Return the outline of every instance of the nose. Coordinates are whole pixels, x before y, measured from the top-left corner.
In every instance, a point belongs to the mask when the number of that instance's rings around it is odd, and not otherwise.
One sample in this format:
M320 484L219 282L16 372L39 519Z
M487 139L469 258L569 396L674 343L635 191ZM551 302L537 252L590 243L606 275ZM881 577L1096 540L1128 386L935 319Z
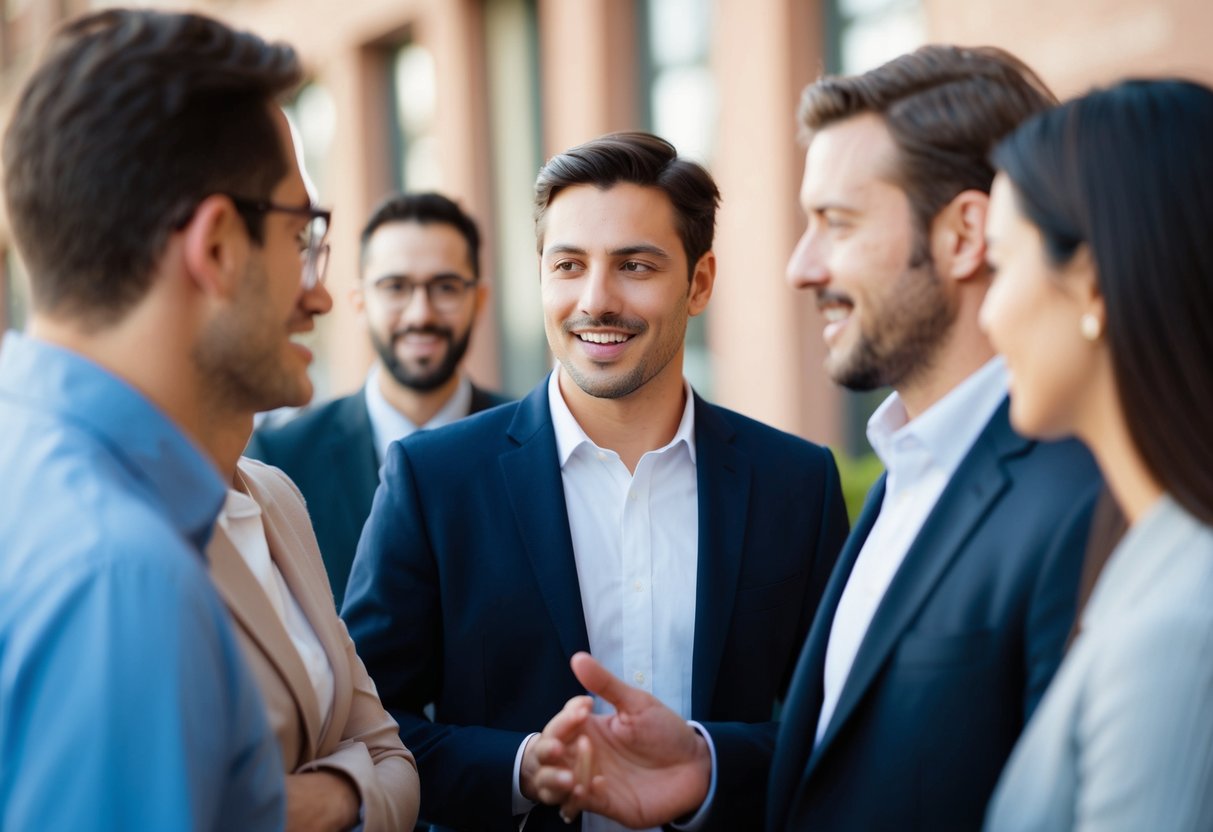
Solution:
M786 269L786 280L792 288L801 290L819 287L829 282L829 273L825 266L821 242L810 226L801 236L789 259Z
M594 318L599 318L620 312L620 305L618 301L614 279L609 269L598 265L590 265L582 283L579 304L581 313Z
M332 296L323 282L317 282L311 289L303 291L300 300L304 309L312 315L321 315L329 313L333 306Z
M423 281L414 285L412 292L408 299L400 309L399 313L401 320L416 323L426 322L434 318L434 310L430 298L428 284Z

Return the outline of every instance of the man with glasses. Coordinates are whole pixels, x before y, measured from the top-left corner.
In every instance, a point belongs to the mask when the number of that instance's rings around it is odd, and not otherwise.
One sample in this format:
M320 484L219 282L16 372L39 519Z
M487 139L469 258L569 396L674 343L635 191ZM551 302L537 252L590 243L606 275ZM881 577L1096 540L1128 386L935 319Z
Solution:
M295 52L200 16L110 9L77 19L58 32L16 104L3 145L4 188L10 222L30 276L32 314L27 334L6 336L0 354L0 667L0 829L278 830L286 813L282 760L256 686L242 659L226 610L210 579L204 550L256 411L310 399L309 351L292 340L332 305L322 285L326 213L311 206L284 115L274 102L301 80Z
M487 288L481 280L479 259L480 237L476 223L451 200L435 192L391 195L375 209L361 233L361 272L359 284L351 291L351 301L366 325L378 358L362 390L305 412L285 424L264 426L255 432L245 453L283 469L305 495L337 605L341 604L362 527L369 514L381 464L389 444L422 428L435 428L508 400L474 386L461 369L475 321L487 298Z

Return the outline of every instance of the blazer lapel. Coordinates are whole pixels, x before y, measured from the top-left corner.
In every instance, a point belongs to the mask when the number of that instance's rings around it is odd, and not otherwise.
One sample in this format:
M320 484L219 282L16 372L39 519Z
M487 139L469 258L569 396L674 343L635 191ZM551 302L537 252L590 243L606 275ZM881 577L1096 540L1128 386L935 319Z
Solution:
M773 828L773 819L784 817L792 788L804 773L813 748L823 697L824 660L830 632L841 596L860 552L880 513L885 492L886 475L882 474L870 490L855 526L846 541L823 594L791 682L781 718L770 779L768 809L768 828Z
M722 417L695 394L695 428L698 505L698 549L692 680L692 718L709 719L711 701L732 615L744 544L752 471L751 463L731 445L734 430Z
M809 772L855 708L947 568L1009 485L1009 479L1002 465L1003 458L1022 451L1032 443L1011 431L1005 399L951 479L911 546L877 609L853 663L830 723L810 761Z
M375 491L379 483L379 466L371 423L365 400L365 389L351 396L342 403L341 410L324 452L328 455L334 475L327 499L334 500L334 508L340 506L342 525L349 529L350 539L357 540L360 535L365 519L369 515ZM353 551L347 553L351 561L343 565L347 575L352 564ZM326 553L329 558L335 557L338 553Z
M314 756L315 742L319 732L318 718L319 706L306 669L294 645L261 586L243 558L220 527L216 526L214 538L209 548L212 580L235 620L253 643L276 669L290 691L304 720L307 736L307 758ZM297 761L286 760L286 766L293 767Z
M538 586L566 656L590 649L581 599L559 461L547 397L547 381L539 385L519 405L507 435L520 446L503 454L499 459L509 501Z
M345 646L340 633L329 624L337 617L332 597L319 571L308 574L307 561L310 557L317 566L321 566L319 553L314 544L296 530L310 530L308 517L285 485L278 489L247 474L244 479L251 496L263 507L262 516L271 557L329 659L334 679L334 701L332 714L323 714L309 676L304 668L304 690L291 692L299 699L307 736L306 741L310 757L322 756L323 734L327 726L334 723L334 716L349 706L348 692L350 685L347 666L344 661ZM290 648L292 657L298 659L298 653L292 641Z

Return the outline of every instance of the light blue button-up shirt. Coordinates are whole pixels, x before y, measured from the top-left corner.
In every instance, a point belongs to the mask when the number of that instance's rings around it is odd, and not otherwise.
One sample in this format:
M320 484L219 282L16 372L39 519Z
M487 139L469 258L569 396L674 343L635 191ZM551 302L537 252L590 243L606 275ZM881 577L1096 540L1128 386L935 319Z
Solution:
M243 665L224 607L211 585L202 552L225 495L225 485L211 462L146 398L123 381L72 352L10 333L0 348L0 830L270 830L284 827L283 768L254 681Z

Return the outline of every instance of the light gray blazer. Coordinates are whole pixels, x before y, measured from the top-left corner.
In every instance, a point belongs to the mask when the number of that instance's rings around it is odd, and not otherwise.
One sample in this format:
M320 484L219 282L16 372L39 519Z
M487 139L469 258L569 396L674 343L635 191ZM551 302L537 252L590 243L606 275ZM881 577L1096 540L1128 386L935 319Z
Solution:
M1213 532L1165 496L1127 535L1109 559L1082 616L1081 630L1010 758L987 810L987 832L1022 830L1213 830Z

